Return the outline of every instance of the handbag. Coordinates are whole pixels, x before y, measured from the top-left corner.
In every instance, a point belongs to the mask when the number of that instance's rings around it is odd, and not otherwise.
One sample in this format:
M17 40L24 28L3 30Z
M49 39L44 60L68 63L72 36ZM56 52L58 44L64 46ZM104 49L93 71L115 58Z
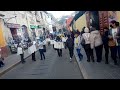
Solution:
M108 44L111 48L111 46L116 46L116 42L112 39L113 40L109 40Z
M82 46L85 46L85 40L86 39L82 38L81 43Z

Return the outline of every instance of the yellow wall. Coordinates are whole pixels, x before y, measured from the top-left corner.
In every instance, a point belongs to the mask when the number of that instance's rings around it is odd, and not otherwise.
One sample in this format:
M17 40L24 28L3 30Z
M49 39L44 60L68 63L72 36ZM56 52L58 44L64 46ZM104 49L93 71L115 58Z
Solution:
M120 23L120 11L117 11L117 19Z
M3 33L2 20L0 18L0 47L5 47L6 45L5 39Z
M84 26L87 27L86 16L84 13L83 15L76 20L76 30L77 28L80 32Z

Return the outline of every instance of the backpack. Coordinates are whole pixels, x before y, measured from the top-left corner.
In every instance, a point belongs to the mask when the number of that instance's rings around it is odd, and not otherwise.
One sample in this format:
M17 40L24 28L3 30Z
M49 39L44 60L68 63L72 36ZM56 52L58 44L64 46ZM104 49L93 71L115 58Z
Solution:
M71 38L67 39L66 44L66 45L68 48L73 47L74 43L73 44L73 40L74 39Z
M82 38L81 43L81 44L84 48L85 44L85 40L86 39Z

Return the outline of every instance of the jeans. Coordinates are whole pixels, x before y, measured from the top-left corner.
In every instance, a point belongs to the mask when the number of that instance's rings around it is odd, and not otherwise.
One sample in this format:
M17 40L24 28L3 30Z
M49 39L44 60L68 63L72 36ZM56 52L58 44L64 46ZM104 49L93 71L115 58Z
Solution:
M82 49L76 49L78 56L80 60L84 57L83 56L80 51Z
M39 49L40 54L41 58L41 61L44 57L45 60L44 50L43 49Z
M71 59L73 56L73 52L74 48L72 46L71 48L67 48L69 49L69 54Z

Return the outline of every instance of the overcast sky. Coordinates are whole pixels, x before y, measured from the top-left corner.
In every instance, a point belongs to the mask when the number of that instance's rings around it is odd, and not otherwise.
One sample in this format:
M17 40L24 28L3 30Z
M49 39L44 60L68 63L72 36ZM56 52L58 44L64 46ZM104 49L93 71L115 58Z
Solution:
M68 15L72 14L74 11L46 11L49 13L53 14L55 18L60 18L61 16Z

